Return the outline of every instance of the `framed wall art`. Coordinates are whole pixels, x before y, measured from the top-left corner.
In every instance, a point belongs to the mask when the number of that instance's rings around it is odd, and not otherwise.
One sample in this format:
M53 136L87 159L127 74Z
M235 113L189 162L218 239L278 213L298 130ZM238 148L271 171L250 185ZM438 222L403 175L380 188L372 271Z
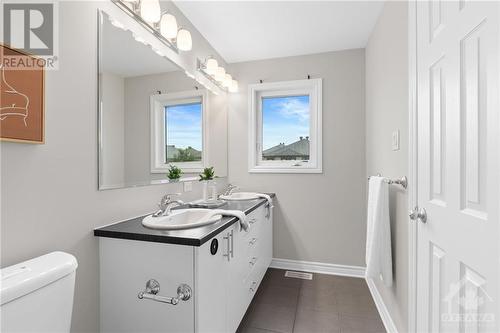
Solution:
M6 46L0 44L0 140L18 142L43 144L45 139L44 126L45 117L44 112L44 86L45 74L44 63L37 58Z

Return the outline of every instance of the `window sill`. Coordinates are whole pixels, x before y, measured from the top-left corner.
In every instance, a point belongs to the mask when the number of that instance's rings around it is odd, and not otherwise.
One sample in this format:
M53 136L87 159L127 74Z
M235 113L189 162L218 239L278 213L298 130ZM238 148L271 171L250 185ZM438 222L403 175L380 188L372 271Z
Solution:
M192 167L188 167L184 166L181 164L172 164L180 168L183 172L187 174L194 173L198 173L203 172L204 168L203 166ZM150 174L161 174L168 173L169 167L164 167L166 168L159 167L161 168L152 168L150 172L152 173Z
M289 174L287 173L294 174L318 174L323 173L321 167L317 168L311 168L313 167L308 168L292 167L286 168L288 167L273 167L261 166L258 166L251 168L247 171L250 173L274 173Z

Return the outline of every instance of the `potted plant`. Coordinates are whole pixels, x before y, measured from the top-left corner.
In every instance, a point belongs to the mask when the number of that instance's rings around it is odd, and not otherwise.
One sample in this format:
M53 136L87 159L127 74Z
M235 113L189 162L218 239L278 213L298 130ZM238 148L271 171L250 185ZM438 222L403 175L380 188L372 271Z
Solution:
M177 182L180 179L183 172L182 171L180 168L174 165L170 165L167 175L168 179L173 182Z
M200 180L198 181L207 181L212 180L215 178L214 173L215 175L214 167L210 167L208 168L204 168L203 172L198 176L200 176Z
M203 200L206 201L208 200L208 190L209 182L213 180L216 176L215 175L214 167L207 167L209 168L204 168L203 172L199 175L200 179L198 180L203 183ZM215 190L215 186L214 184L214 188Z

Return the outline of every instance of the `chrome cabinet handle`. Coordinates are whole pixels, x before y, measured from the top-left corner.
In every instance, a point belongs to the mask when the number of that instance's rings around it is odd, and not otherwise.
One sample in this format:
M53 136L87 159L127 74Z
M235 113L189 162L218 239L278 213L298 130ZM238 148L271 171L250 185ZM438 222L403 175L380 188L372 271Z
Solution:
M231 250L230 249L230 234L228 233L227 235L222 238L225 240L226 240L227 249L227 253L223 254L224 257L227 257L227 260L230 261L230 256L231 258L230 254Z
M228 261L230 261L230 258L234 258L234 233L232 229L231 232L226 235L228 236L224 236L223 239L227 241L227 253L222 256L227 257Z
M253 257L250 261L249 263L252 265L255 265L258 259L257 257Z
M250 245L254 245L256 243L257 239L258 238L252 238L249 242Z
M253 218L249 220L250 225L251 224L255 224L253 223L257 222L256 218Z
M257 282L254 281L250 287L250 291L253 292L255 291L257 286Z
M231 258L234 258L234 230L231 230L230 235L230 246L231 244L230 252Z
M151 300L159 302L173 305L177 305L181 300L185 301L189 300L192 294L192 290L189 285L185 284L180 284L177 289L177 297L172 297L157 295L160 290L160 285L158 281L154 279L151 279L147 281L145 290L138 293L138 298L141 299Z

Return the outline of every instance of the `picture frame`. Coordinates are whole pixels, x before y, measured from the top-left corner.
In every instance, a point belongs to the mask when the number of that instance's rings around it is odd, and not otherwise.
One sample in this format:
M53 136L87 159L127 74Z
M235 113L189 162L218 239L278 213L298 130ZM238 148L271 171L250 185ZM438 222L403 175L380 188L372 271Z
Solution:
M41 59L10 47L0 43L0 140L3 141L38 144L45 144L45 70L44 63Z

